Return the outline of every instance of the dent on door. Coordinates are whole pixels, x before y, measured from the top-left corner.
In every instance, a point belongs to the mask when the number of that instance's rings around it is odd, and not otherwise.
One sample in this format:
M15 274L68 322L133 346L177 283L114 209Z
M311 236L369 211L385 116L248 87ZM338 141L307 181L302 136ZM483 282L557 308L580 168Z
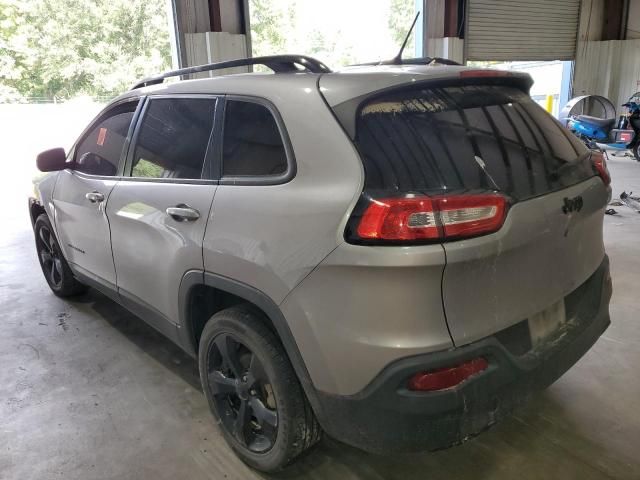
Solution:
M160 329L176 327L179 317L178 295L181 280L186 271L196 269L203 270L202 245L207 219L216 187L210 184L186 184L154 182L121 181L110 195L107 211L111 227L113 256L117 274L117 285L121 296L136 302L154 313L158 322L165 323L155 326Z

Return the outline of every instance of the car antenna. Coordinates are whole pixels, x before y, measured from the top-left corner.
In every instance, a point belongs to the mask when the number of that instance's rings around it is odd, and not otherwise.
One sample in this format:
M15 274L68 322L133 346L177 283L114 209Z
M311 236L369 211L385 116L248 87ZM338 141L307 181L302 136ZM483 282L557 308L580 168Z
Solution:
M411 34L414 28L418 18L421 12L419 10L415 17L400 49L396 56L391 60L387 62L383 62L386 64L397 65L402 65L402 55Z

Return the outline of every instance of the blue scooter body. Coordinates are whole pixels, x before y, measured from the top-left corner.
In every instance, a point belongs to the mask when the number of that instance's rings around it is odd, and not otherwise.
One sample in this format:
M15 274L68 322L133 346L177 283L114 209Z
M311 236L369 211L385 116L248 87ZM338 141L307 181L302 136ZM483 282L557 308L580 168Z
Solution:
M567 123L567 127L586 143L589 148L595 148L599 144L605 144L608 148L623 149L631 148L626 142L616 141L612 138L612 131L614 128L614 124L607 128L590 122L583 117L579 118L571 117ZM632 100L622 106L629 110L630 118L637 118L640 111L640 104ZM637 127L631 121L631 125L634 131L635 137L631 145L636 143L638 135Z
M582 135L583 136L596 141L600 142L604 142L609 140L609 130L606 130L597 125L574 119L570 119L568 123L569 130L575 131L578 136Z

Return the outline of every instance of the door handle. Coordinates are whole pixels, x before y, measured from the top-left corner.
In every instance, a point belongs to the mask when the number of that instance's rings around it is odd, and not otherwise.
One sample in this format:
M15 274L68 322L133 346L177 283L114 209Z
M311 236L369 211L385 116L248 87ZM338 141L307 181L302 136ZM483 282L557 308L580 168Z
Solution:
M103 202L104 200L104 195L101 193L95 191L93 192L89 192L85 194L85 198L91 202L92 203L96 203Z
M165 212L176 221L180 222L187 221L195 221L200 217L200 213L196 209L192 208L185 204L179 204L174 207L168 207Z

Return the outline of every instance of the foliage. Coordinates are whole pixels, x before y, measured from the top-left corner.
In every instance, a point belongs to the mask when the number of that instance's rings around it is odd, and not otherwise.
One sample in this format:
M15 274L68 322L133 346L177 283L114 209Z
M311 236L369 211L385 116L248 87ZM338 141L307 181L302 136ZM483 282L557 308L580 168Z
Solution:
M275 5L273 1L269 0L251 0L249 6L251 14L252 38L252 48L254 56L258 56L271 54L275 50L284 51L286 42L283 33L284 29L283 27L286 17L285 13Z
M406 0L391 0L390 5L390 10L388 20L388 26L393 39L400 49L410 27L412 22L416 15L414 2ZM412 57L415 50L415 43L417 24L408 41L404 51L403 56ZM422 13L417 21L422 22Z
M167 69L170 63L170 52L165 0L0 0L0 102L19 101L25 97L62 100L80 95L95 97L112 97L128 88L139 78ZM328 65L337 66L389 57L389 52L399 48L413 19L415 4L414 0L354 0L344 3L346 13L342 17L327 13L342 9L342 0L332 0L326 4L295 0L249 0L251 16L253 55L284 53L307 53L327 61ZM413 36L405 51L405 56L412 56ZM374 9L379 15L370 15Z
M0 101L10 101L25 97L39 97L64 99L79 95L100 96L114 96L128 88L139 78L166 69L170 63L168 28L164 0L0 0Z
M164 171L162 167L150 161L140 158L133 168L133 176L140 177L155 178L161 178Z
M379 48L382 42L372 42L373 37L385 39L395 53L402 43L415 14L415 0L350 0L346 3L339 0L312 2L297 0L248 0L251 22L252 47L254 56L284 53L302 53L314 56L324 61L331 67L338 67L359 62L372 61L383 58L385 54ZM405 55L413 56L414 47L412 39L407 46Z

